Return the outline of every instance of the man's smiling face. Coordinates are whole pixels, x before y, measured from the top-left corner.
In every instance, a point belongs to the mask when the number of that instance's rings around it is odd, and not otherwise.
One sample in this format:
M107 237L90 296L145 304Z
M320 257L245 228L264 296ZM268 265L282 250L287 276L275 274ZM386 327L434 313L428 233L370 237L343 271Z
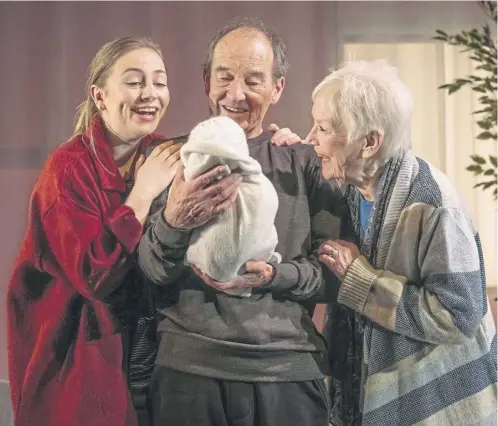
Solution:
M209 97L209 104L212 115L220 115L229 117L238 123L244 131L248 139L259 136L263 131L263 120L270 105L278 102L284 85L284 77L275 82L273 76L273 52L271 44L264 34L249 28L239 28L227 34L219 41L214 50L210 74L205 77L206 92Z

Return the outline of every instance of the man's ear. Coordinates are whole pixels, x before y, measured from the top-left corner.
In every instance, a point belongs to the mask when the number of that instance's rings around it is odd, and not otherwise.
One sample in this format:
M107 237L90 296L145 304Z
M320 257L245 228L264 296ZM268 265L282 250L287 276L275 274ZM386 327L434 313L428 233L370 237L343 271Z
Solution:
M210 90L210 76L206 70L203 70L203 76L205 93L208 97L209 96Z
M274 90L272 96L271 104L276 104L279 100L285 85L285 78L281 76L275 85Z

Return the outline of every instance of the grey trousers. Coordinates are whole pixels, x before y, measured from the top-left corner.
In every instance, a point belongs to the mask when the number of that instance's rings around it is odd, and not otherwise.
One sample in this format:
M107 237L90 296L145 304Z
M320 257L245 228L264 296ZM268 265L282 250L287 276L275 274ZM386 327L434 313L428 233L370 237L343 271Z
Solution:
M150 393L152 409L152 426L328 426L330 403L324 380L316 380L300 382L258 383L235 382L213 379L181 372L157 365L152 378Z

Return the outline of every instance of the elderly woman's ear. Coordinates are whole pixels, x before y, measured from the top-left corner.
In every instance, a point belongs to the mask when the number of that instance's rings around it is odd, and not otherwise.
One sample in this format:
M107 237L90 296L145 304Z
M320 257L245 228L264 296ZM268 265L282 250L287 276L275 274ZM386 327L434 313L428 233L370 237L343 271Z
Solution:
M379 150L384 139L384 134L380 131L374 130L370 132L364 139L364 146L362 154L362 158L371 158L375 156Z

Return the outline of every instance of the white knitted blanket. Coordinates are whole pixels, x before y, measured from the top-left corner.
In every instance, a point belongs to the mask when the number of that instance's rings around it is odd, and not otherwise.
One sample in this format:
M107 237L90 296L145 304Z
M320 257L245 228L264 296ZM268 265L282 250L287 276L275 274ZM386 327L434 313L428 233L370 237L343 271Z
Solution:
M243 178L238 190L238 196L234 205L227 211L217 216L205 225L194 230L184 262L189 265L196 265L200 270L219 282L226 282L243 273L245 263L250 260L258 260L269 261L274 254L276 260L280 262L280 255L274 252L278 239L274 222L278 207L278 197L272 184L262 173L261 167L257 161L250 157L247 143L244 132L237 123L226 117L215 117L202 122L193 129L186 144L181 149L181 158L185 168L185 180L189 181L196 176L218 165L227 165L230 171L239 171ZM248 296L250 291L239 291L227 290L226 293Z

